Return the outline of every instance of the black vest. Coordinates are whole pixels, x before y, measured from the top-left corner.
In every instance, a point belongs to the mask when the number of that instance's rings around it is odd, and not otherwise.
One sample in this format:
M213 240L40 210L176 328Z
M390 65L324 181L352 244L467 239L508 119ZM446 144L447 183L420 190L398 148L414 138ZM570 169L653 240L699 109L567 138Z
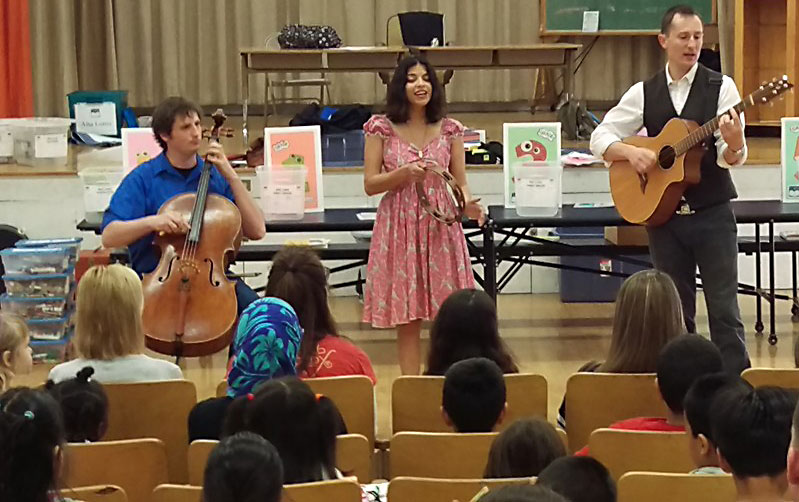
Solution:
M670 96L664 69L644 83L644 103L643 122L649 137L657 136L669 120L676 117L693 121L701 125L715 117L717 113L719 94L723 75L698 64L696 74L681 114L677 114ZM699 209L722 203L738 197L728 169L717 166L717 150L715 146L715 137L711 135L703 142L707 149L701 161L701 181L696 185L689 186L684 193L684 198L693 209Z

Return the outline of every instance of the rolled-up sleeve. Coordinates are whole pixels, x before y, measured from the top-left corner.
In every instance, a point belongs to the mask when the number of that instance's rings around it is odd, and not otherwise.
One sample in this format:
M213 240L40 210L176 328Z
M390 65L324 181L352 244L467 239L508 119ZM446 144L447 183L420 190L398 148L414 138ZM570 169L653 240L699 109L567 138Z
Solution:
M643 107L644 103L643 88L643 82L638 82L631 87L622 97L617 105L607 112L604 118L591 135L590 146L591 151L596 157L603 158L606 151L610 145L635 134L643 127Z
M725 75L723 76L722 85L719 91L719 95L717 115L726 112L741 101L738 91L732 79ZM737 162L731 165L725 159L724 154L729 147L718 129L714 134L715 138L715 144L717 151L717 163L720 167L727 168L734 166L742 165L746 160L748 156L748 149L745 136L742 154ZM745 118L743 112L739 116L741 122L741 126L745 131Z

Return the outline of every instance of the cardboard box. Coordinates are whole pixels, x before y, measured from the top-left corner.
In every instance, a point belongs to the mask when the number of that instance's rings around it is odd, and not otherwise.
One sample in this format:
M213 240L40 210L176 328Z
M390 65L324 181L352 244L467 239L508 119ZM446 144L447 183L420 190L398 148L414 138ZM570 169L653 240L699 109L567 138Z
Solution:
M633 245L648 246L648 236L646 227L637 225L633 226L605 227L605 239L610 242L617 245Z

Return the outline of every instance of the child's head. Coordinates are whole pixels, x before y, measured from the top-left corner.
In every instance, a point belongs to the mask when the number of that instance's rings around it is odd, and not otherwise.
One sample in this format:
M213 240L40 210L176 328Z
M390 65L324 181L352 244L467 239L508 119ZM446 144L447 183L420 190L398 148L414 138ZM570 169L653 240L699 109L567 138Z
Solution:
M504 376L500 368L491 360L484 358L470 358L455 363L446 371L442 395L442 412L446 423L454 428L455 432L466 433L491 432L502 419L506 404L506 390Z
M302 373L307 370L320 340L329 335L338 335L336 324L328 304L327 271L315 251L305 246L285 246L274 256L265 292L266 297L281 298L293 307L304 331L297 367L298 372Z
M223 439L214 449L209 456L204 473L202 502L279 502L281 498L283 479L283 467L278 451L271 443L259 435L249 432L241 432Z
M59 404L62 412L67 442L93 442L100 441L104 435L108 425L108 398L102 385L98 382L91 379L94 371L90 365L79 370L75 378L65 380L55 384L52 380L47 382L46 388Z
M678 337L670 341L662 350L657 362L657 382L661 397L671 412L682 417L683 413L683 401L688 390L695 381L702 376L723 371L723 363L719 349L713 343L699 335L693 334L687 334Z
M29 333L25 322L17 316L0 312L0 391L4 390L9 387L10 382L14 375L30 373L32 369L32 350L29 346Z
M536 476L555 459L566 455L566 449L561 439L553 426L544 420L536 418L524 418L516 421L498 435L491 446L485 471L484 478L503 478Z
M443 375L452 364L461 360L474 357L485 357L495 362L504 373L515 373L519 370L499 334L496 307L493 299L483 291L472 289L464 289L452 293L443 303L433 322L430 333L430 347L428 356L426 373L432 375Z
M282 460L285 483L309 482L335 478L335 454L336 436L341 429L342 419L331 399L315 395L307 384L294 376L265 381L254 394L238 398L230 405L224 429L224 435L234 434L243 430L254 432L269 440L277 449Z
M565 456L555 460L539 474L536 484L550 488L572 502L616 502L616 486L606 467L592 457L585 457Z
M716 373L700 377L691 386L685 396L683 404L689 448L693 460L696 467L719 466L715 442L712 435L710 420L710 411L713 400L718 393L727 388L733 388L748 389L748 384L739 376L726 373Z
M80 356L89 359L107 360L129 355L142 353L144 348L144 338L142 324L143 293L140 279L132 269L119 264L93 266L82 276L77 289L75 337L74 342L76 350Z
M227 393L228 397L240 397L252 392L254 388L269 379L296 375L297 354L303 335L299 320L293 308L284 300L276 298L260 298L251 303L242 313L239 319L235 337L232 344L233 363L227 377L228 386Z
M791 436L792 417L797 400L795 395L784 389L773 387L764 387L753 389L736 387L722 390L713 400L710 413L712 434L717 448L721 467L740 480L757 477L770 477L777 483L785 483L786 462Z
M535 485L512 485L499 488L492 490L480 499L480 502L571 502L547 487L540 486L540 483Z
M57 489L57 483L60 475L65 439L60 411L54 399L47 392L26 388L13 388L0 396L0 464L0 500L7 501L49 502L49 492Z
M682 310L678 292L671 278L663 272L655 270L644 270L631 275L622 285L617 296L613 323L611 343L607 358L601 367L601 371L620 373L641 373L654 372L659 352L668 341L685 332Z

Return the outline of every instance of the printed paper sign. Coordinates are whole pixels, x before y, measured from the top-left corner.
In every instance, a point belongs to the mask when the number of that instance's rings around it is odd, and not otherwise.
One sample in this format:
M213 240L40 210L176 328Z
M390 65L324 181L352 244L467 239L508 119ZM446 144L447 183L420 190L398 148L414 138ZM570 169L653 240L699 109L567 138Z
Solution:
M156 140L154 136L151 128L122 128L122 137L123 167L125 175L142 163L150 160L156 157L162 153L162 149Z
M105 102L101 103L75 103L74 108L76 123L76 132L91 133L114 136L117 134L117 115L116 104L112 102Z
M504 123L503 128L503 161L505 204L505 208L514 208L516 203L516 178L515 171L518 166L533 163L544 163L560 168L561 136L559 122L548 122L546 123ZM540 186L527 184L526 190L541 190ZM554 197L560 198L560 187L557 187L557 192Z
M64 133L59 133L57 134L43 134L35 135L34 144L34 156L37 158L59 158L66 157L68 148L66 134Z
M320 212L324 210L324 201L322 179L321 131L319 126L302 126L298 127L264 128L265 145L265 165L270 166L274 169L280 167L290 169L294 167L304 166L307 170L305 188L305 212Z
M782 185L781 190L783 202L799 202L799 118L793 117L785 117L781 119L781 169L782 173L781 180Z

